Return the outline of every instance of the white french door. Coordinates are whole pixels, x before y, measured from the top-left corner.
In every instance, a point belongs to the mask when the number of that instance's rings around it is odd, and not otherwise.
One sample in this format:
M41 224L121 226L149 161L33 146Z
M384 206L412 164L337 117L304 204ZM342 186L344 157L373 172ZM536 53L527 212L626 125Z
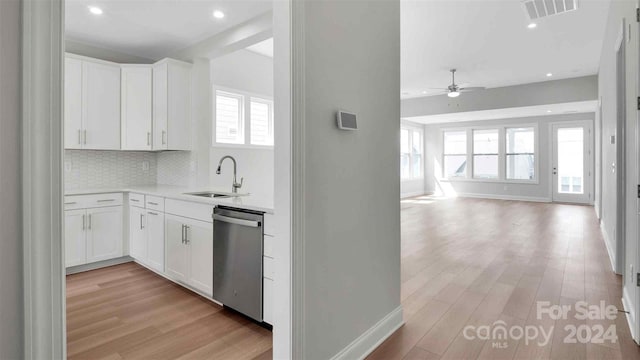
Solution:
M572 122L552 124L552 194L554 202L560 202L589 204L593 201L592 162L591 148L592 140L592 121L577 121Z

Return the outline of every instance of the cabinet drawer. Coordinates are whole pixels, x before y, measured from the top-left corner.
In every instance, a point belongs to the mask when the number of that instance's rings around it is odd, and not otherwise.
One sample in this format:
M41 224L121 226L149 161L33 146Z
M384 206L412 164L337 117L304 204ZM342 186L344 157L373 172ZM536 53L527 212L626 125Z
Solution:
M147 195L145 203L146 203L146 208L149 209L158 211L163 212L165 207L164 204L165 199L161 197L159 197Z
M145 206L145 195L141 194L133 193L129 193L129 205L144 208Z
M165 199L165 213L181 216L210 223L212 223L213 205L210 205L172 199Z
M65 210L70 210L84 208L91 208L113 206L119 206L123 204L123 193L106 193L104 194L78 195L69 196L65 196Z
M267 257L274 258L273 253L273 247L274 237L269 235L264 235L263 246L263 255Z
M274 215L270 214L264 214L264 234L275 236L275 221Z
M274 280L274 260L271 258L267 257L263 257L263 277L269 279Z
M65 196L64 201L64 210L72 210L85 208L83 196Z

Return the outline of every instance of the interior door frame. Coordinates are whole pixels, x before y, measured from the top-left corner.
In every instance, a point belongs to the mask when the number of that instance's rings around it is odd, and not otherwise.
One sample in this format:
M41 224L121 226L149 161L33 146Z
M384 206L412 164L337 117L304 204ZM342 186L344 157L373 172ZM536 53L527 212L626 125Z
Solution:
M615 79L616 90L615 97L616 119L616 129L614 138L615 144L615 153L616 157L615 164L611 164L611 171L615 172L616 194L616 218L614 239L616 243L616 272L625 275L626 224L626 132L626 60L625 19L623 18L621 22L614 48L615 64ZM622 84L619 80L623 80Z
M550 144L550 166L553 167L556 163L556 141L554 129L555 126L572 127L584 126L588 131L586 138L585 145L587 148L584 155L587 168L584 169L585 174L587 175L583 184L585 191L590 192L587 201L575 201L559 198L555 198L557 183L557 177L551 170L550 175L550 183L551 191L550 195L552 202L593 205L594 201L594 160L594 121L591 119L586 119L582 120L549 122Z

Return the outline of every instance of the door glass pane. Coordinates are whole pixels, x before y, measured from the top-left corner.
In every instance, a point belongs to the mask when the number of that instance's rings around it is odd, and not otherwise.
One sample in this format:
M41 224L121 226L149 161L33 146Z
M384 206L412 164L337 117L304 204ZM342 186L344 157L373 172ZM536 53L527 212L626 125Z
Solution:
M558 192L570 194L583 194L584 188L584 130L581 126L577 128L559 128L557 132L558 170Z

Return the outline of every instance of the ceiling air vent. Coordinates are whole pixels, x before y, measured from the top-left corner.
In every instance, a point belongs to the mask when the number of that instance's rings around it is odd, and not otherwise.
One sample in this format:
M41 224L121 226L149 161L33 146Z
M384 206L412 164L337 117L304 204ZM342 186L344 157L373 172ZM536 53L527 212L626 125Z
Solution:
M552 16L572 11L577 10L577 0L527 0L523 2L527 14L531 20Z

